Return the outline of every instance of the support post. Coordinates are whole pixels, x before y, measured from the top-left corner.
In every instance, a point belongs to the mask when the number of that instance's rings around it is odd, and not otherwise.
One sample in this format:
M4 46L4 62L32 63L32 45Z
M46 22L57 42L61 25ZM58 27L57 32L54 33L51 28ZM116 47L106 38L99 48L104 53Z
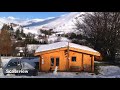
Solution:
M0 69L2 66L1 55L0 53Z
M67 53L68 51L67 55L68 53L67 57L68 63L68 71L69 69L70 62L69 59L70 61L69 54L69 41L68 44L68 48Z
M91 71L93 74L94 70L94 56L92 56L91 63L92 67L91 65Z

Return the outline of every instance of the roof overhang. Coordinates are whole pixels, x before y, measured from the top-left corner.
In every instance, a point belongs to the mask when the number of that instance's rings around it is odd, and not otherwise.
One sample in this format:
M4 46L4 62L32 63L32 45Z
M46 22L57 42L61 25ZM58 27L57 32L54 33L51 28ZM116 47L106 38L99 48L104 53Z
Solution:
M92 55L96 56L100 56L102 55L98 52L93 52L85 50L75 48L71 47L69 47L70 52L71 51L75 51L79 53L89 54ZM69 48L65 47L63 48L55 49L41 52L37 52L33 55L37 56L48 53L57 52L58 52L62 50L67 50Z

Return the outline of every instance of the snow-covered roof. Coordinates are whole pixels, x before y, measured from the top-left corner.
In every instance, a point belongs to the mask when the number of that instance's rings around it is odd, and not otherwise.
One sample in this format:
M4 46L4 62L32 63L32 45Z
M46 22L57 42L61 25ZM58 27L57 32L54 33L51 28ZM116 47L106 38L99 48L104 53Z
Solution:
M27 47L28 51L31 52L34 50L35 50L41 45L37 44L28 44Z
M50 50L57 49L65 47L68 47L68 42L56 42L58 43L54 43L45 45L40 45L36 51L34 52L38 53L36 52L41 52ZM93 49L86 46L76 44L72 43L69 43L69 47L71 47L84 50L93 52L97 52L97 51Z
M21 50L19 52L23 53L25 51Z
M14 49L22 50L26 47L17 47Z

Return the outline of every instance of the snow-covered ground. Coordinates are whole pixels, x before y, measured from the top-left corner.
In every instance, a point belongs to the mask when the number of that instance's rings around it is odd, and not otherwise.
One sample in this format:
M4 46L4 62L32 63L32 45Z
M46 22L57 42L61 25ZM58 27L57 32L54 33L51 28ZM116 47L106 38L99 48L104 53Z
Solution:
M38 76L17 76L11 75L13 76L10 75L4 76L2 70L2 68L0 68L0 78L120 78L120 67L111 65L104 65L106 66L101 66L97 67L99 68L99 74L97 75L93 73L81 72L57 72L56 76L55 74L51 72L52 73L41 72L40 71ZM2 57L2 61L3 65L7 64L10 59L14 58L16 57ZM31 60L35 62L39 60L35 58L36 59ZM101 62L95 61L95 63L99 64L103 62ZM19 58L21 58L20 56Z
M120 79L120 67L116 66L101 66L99 67L100 69L99 73L100 71L100 75L98 76L107 77L119 77Z
M93 73L81 72L57 72L57 74L51 73L41 72L40 71L38 76L15 76L7 75L9 76L4 76L2 72L2 69L0 69L0 78L120 78L120 68L117 66L100 66L99 69L100 67L99 73L101 73L97 75Z
M97 75L93 73L81 72L57 72L56 76L55 74L51 72L52 73L41 72L40 71L38 76L16 76L12 75L11 77L11 75L5 76L3 75L2 68L0 68L0 78L120 78L120 67L111 65L104 65L106 66L101 65L97 68L99 68L99 74ZM7 64L9 60L13 59L11 58L16 58L14 57L2 57L2 61L3 65ZM36 59L33 59L31 60L35 62L38 61L38 58L34 58ZM95 61L96 64L100 64L104 62L101 62ZM20 56L19 58L21 58Z

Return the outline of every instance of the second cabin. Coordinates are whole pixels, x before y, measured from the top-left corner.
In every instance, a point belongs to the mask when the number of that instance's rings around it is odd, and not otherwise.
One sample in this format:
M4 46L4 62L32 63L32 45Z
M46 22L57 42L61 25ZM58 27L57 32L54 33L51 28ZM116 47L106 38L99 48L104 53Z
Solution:
M47 71L54 70L56 66L58 67L58 71L81 71L94 72L94 57L96 56L100 56L100 53L97 51L93 49L86 46L84 46L72 43L66 42L58 42L56 43L44 45L39 46L35 53L36 54L34 55L39 57L39 70L42 71Z

